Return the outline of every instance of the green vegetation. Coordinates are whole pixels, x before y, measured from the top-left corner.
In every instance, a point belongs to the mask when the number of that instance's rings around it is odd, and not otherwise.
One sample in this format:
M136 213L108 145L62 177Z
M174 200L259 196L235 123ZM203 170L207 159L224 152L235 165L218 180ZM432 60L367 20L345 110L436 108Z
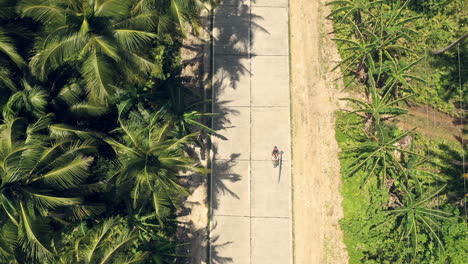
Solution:
M200 144L200 137L212 131L201 122L201 118L212 115L201 112L199 108L206 102L198 98L195 92L184 86L180 74L181 69L179 51L182 39L190 29L197 30L200 24L199 16L204 5L213 3L207 0L20 0L0 0L0 259L1 263L173 263L177 260L175 238L175 218L183 197L189 193L178 180L179 173L208 173L188 153L189 145Z
M364 63L363 59L369 56L373 59L366 62L368 67L374 61L380 64L379 73L386 76L391 75L400 80L403 85L402 90L396 89L395 93L401 92L403 96L411 94L413 103L429 105L444 112L456 115L459 104L468 105L468 95L460 93L458 76L468 76L468 65L462 63L459 73L458 54L461 62L468 61L468 41L462 42L459 47L455 47L439 55L431 55L432 51L445 47L468 32L468 15L464 0L441 0L427 1L419 0L401 1L397 0L375 1L370 1L350 0L352 1L332 1L331 4L336 7L331 15L336 22L335 27L338 43L344 62L343 66L346 70L346 82L355 85L362 83ZM468 83L465 77L462 81L462 90L468 90Z
M389 121L408 112L403 106L416 102L421 102L455 114L465 110L455 108L463 104L459 84L458 51L449 50L441 57L430 57L428 49L446 47L446 38L437 39L428 21L443 17L443 23L452 23L453 29L447 38L456 40L467 30L460 1L447 1L446 5L438 6L439 1L331 1L334 8L331 17L335 20L336 38L343 59L340 65L348 85L364 93L360 98L343 98L356 107L347 113L338 112L337 139L343 151L340 156L343 179L342 193L345 216L341 223L344 232L351 263L464 263L468 257L468 252L465 246L468 242L467 216L464 206L465 201L463 157L468 150L456 141L428 138L412 130L404 132ZM466 56L468 44L460 44L460 57ZM460 66L460 76L466 76L467 65ZM422 74L428 69L442 74L431 74L431 78L425 78L430 74ZM462 89L467 88L465 79L462 84Z
M350 263L448 263L464 263L468 254L464 245L468 242L466 225L463 214L463 191L462 166L454 166L451 161L460 160L463 152L461 146L451 141L428 139L419 134L412 136L412 152L397 160L402 167L392 164L396 161L381 159L372 172L372 162L366 162L366 167L356 171L353 175L349 176L357 159L362 160L368 152L349 151L355 146L370 145L377 143L365 133L361 117L356 114L339 113L337 124L337 139L343 151L340 158L343 174L342 194L345 216L341 223L345 236L345 240L350 258ZM388 138L397 138L408 133L386 124L384 130ZM429 199L416 206L411 206L425 199ZM390 150L391 159L395 159L395 154ZM440 190L434 198L430 196ZM425 157L431 157L428 161Z

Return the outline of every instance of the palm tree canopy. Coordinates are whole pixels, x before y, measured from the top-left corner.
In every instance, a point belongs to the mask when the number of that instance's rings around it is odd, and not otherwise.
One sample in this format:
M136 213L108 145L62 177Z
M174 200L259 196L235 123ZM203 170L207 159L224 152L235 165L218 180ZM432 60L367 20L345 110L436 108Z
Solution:
M41 79L46 79L49 73L68 63L78 62L79 71L85 80L90 99L96 102L107 102L116 91L120 75L129 80L137 80L136 73L153 71L154 65L141 54L151 41L158 36L154 33L156 28L155 23L148 23L155 13L141 13L133 16L131 10L132 0L76 1L56 0L52 1L38 0L25 0L20 2L18 7L23 17L29 17L43 24L45 28L44 36L38 39L36 46L36 55L31 59L30 66L33 73Z
M401 231L402 237L411 241L413 246L413 254L416 255L417 251L417 247L421 230L427 230L427 233L443 250L444 248L440 235L436 230L440 229L439 220L453 220L452 215L437 208L432 208L428 206L428 202L438 195L445 189L446 185L432 192L428 192L427 194L417 196L406 189L407 194L404 200L404 206L393 210L389 210L388 213L399 219L397 228Z
M161 222L168 208L179 206L177 201L181 194L188 193L177 182L176 176L183 170L205 173L206 171L193 165L193 161L185 154L184 149L185 144L192 142L197 134L190 134L181 138L174 137L171 123L165 123L161 122L161 113L156 113L151 115L147 112L140 113L136 112L130 112L128 119L123 119L122 114L126 109L127 104L125 103L119 106L119 119L120 127L115 131L121 135L120 140L106 139L106 142L112 146L116 152L121 163L121 167L118 172L119 177L118 180L121 184L129 184L132 186L131 195L133 202L133 208L139 204L143 205L150 199L156 215Z
M88 155L96 149L89 141L77 142L70 140L55 140L47 135L48 127L51 123L52 115L45 115L36 122L26 125L24 118L12 118L6 119L0 128L0 218L11 223L7 227L17 242L11 242L18 244L30 258L49 258L52 254L37 234L41 228L40 220L54 215L53 211L65 207L74 207L77 214L80 210L81 200L80 196L73 196L70 191L66 196L63 191L76 188L85 180L88 175L87 171L94 158Z
M16 88L12 78L11 66L14 65L19 68L23 68L26 64L26 63L15 47L13 39L9 35L7 30L0 26L0 87L3 86L15 92ZM4 6L0 5L0 9ZM0 14L0 20L2 17L0 12Z
M66 264L70 263L85 264L104 264L109 263L118 264L141 263L148 257L148 253L142 251L135 254L130 254L126 252L126 248L131 245L137 239L137 233L135 229L130 229L126 226L122 224L119 217L106 219L106 220L92 229L84 231L84 235L75 240L65 242L75 245L66 247L68 251L59 250L57 263L61 263Z

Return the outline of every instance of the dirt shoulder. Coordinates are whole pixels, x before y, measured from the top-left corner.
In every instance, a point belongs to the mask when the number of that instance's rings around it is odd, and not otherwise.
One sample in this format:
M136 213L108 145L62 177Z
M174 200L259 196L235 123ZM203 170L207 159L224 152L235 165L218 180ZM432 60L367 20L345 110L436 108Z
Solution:
M294 252L294 263L306 263L316 264L335 263L348 263L348 257L343 241L343 235L338 223L343 215L341 204L340 183L340 166L338 158L339 149L335 137L335 112L338 108L338 98L342 97L339 93L340 85L336 80L339 76L339 72L330 72L334 65L340 59L336 48L329 33L333 31L331 22L325 18L326 14L325 0L290 0L291 89L292 133L293 212Z
M177 222L177 231L176 238L179 245L177 254L176 263L187 264L204 264L208 263L208 224L209 226L208 178L206 175L190 174L181 176L181 183L191 194L183 201L182 208L178 213ZM207 91L211 88L210 75L211 70L210 59L210 21L208 12L207 10L202 13L202 26L197 34L189 33L183 41L182 46L180 51L182 68L181 77L185 78L185 85L196 94L206 99L210 97ZM209 144L204 140L204 148L194 147L191 152L191 156L196 159L203 167L210 167L210 158L208 149ZM199 109L205 112L210 112L210 106L206 105L207 109ZM203 121L208 125L208 120Z

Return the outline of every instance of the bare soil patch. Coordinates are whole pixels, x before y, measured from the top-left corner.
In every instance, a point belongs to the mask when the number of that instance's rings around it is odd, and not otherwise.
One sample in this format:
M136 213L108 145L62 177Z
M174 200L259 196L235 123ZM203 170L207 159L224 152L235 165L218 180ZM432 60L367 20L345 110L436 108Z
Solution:
M343 239L343 235L338 222L343 216L341 204L340 184L341 178L338 156L339 150L335 137L335 111L339 109L339 98L346 96L340 93L342 87L339 71L330 71L340 59L337 49L330 34L333 30L332 23L325 18L329 10L325 6L326 0L296 0L290 1L291 63L292 150L293 200L294 263L324 264L329 263L339 264L349 262Z
M208 175L203 175L192 174L188 175L181 175L181 184L191 193L183 202L182 208L178 213L177 220L178 224L177 233L178 253L177 263L184 264L203 264L208 263L208 227L209 221L208 217L209 213L208 196ZM181 76L185 81L184 85L191 90L201 99L205 99L209 97L210 81L210 24L208 10L204 10L201 20L202 26L198 32L189 32L182 43L182 47L180 51L182 68ZM200 138L202 147L194 146L190 155L205 167L210 167L210 145L206 137ZM210 105L201 105L199 110L205 112L210 112ZM202 120L205 125L209 125L209 119Z
M416 131L428 136L442 138L449 140L453 140L460 141L463 134L463 125L467 122L459 118L453 117L444 113L440 112L433 108L426 106L417 106L409 109L409 114L398 118L396 121L397 126L405 130L410 130L417 127Z

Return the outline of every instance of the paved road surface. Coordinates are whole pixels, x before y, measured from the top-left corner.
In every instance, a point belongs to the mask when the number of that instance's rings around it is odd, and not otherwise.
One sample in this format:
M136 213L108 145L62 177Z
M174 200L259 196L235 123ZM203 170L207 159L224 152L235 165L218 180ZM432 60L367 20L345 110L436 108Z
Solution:
M290 145L289 57L288 42L288 0L225 0L217 9L214 20L213 99L213 111L219 114L213 125L222 136L213 138L213 170L211 182L211 204L210 261L214 264L287 264L292 263ZM272 168L271 153L274 145L284 152L280 168Z

